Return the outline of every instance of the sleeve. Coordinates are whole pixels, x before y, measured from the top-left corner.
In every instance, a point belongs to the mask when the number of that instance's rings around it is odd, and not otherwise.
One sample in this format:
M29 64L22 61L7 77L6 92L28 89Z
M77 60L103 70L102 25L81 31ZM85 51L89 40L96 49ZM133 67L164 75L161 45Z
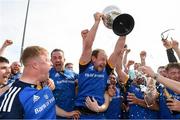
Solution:
M126 83L125 86L126 90L128 90L131 85L131 84L133 81L133 80L129 78Z
M84 65L83 66L80 62L79 65L79 73L80 73L84 72L91 62L90 60L90 62Z
M108 77L113 70L114 70L107 61L106 68L106 70L108 75Z
M177 60L174 54L174 52L172 48L170 49L168 49L166 50L169 63L173 62L177 62Z
M73 73L75 74L75 79L78 80L79 75L77 73Z
M19 90L15 88L12 88L12 89L8 91L2 99L0 98L1 105L0 112L0 119L23 119L23 109L22 105L19 100L19 95L17 91Z

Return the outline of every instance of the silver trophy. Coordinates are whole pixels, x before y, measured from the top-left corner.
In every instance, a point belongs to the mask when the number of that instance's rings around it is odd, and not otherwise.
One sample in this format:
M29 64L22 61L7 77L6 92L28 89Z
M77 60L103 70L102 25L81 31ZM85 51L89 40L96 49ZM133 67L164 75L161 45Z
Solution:
M106 27L113 30L114 33L119 36L124 36L128 34L133 30L135 22L134 24L134 20L132 16L128 14L121 14L120 9L117 7L112 5L107 7L103 10L104 17L103 15L103 22Z
M155 88L151 86L148 86L145 92L144 99L147 106L148 107L154 106L152 105L155 104L155 96L154 92Z
M159 93L157 91L155 83L155 80L151 79L153 78L148 77L147 89L146 90L144 93L144 99L147 106L148 107L150 107L154 105L156 101L157 97L158 99Z

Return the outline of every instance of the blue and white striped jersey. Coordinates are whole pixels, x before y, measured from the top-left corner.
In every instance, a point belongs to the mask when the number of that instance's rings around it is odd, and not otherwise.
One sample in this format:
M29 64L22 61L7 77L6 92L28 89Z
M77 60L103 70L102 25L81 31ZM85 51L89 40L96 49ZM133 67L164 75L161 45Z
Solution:
M29 84L18 80L19 81L14 82L10 89L5 92L0 98L0 119L55 119L56 117L55 104L55 100L51 91L48 87L45 87L40 90L36 89L36 85Z

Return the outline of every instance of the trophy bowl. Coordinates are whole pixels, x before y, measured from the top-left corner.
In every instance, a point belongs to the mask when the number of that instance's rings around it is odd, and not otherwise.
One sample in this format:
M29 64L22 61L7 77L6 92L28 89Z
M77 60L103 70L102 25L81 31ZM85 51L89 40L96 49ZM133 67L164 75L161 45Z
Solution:
M126 13L122 14L119 8L115 6L111 5L112 6L107 6L103 11L102 13L104 14L102 20L103 18L103 22L106 27L113 30L114 33L119 36L124 36L128 34L133 30L135 22L134 21L133 17L131 15L127 14Z

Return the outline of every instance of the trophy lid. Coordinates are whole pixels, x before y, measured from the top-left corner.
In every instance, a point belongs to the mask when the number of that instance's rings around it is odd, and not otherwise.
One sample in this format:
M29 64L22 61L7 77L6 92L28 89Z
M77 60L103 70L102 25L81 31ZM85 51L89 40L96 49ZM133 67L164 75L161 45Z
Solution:
M121 13L120 9L117 7L113 5L109 5L111 6L108 6L104 9L102 13L104 14L108 14L113 12L111 11Z
M120 11L121 10L117 7L113 5L109 5L111 6L108 6L104 9L102 13L104 14L103 18L103 22L106 27L110 29L112 29L113 25L113 22L116 17L121 14Z

